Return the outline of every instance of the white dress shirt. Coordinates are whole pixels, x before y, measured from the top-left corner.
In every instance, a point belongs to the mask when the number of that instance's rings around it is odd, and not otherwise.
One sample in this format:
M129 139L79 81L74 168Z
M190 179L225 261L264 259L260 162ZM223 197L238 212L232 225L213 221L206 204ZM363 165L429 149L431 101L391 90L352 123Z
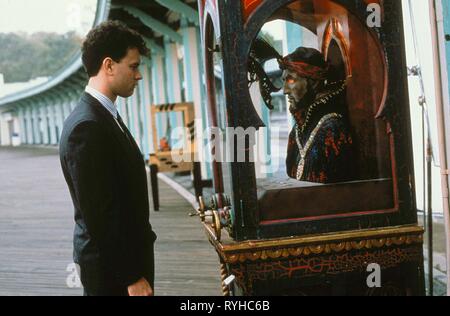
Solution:
M92 87L86 85L85 92L89 94L100 102L101 105L108 110L108 111L113 117L115 121L121 130L121 131L125 133L117 120L118 115L117 106L106 96L97 90Z

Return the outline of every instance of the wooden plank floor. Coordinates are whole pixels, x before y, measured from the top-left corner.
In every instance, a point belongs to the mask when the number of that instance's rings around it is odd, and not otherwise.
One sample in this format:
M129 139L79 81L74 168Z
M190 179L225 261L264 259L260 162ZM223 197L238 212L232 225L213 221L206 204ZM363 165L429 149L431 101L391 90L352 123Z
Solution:
M0 147L0 295L81 295L82 288L69 288L66 284L66 280L70 273L65 270L72 261L72 251L73 211L69 193L63 178L56 149L52 148L8 148ZM221 295L219 271L217 256L207 241L198 219L187 217L191 206L166 184L160 181L161 212L151 212L151 223L159 237L155 245L156 267L155 295Z

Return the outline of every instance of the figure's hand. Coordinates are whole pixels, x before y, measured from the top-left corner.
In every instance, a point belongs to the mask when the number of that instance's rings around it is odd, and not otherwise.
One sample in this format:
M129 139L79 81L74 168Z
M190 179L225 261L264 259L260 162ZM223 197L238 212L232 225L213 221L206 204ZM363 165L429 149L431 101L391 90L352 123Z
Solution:
M145 278L142 278L135 283L129 286L128 287L128 292L129 296L152 296L154 295L153 290L148 282Z

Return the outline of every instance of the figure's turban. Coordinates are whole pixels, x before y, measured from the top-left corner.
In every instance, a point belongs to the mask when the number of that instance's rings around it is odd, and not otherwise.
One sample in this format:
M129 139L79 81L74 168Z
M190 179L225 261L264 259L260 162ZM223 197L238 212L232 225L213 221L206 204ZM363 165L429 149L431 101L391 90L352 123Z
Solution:
M289 61L286 57L278 61L281 69L286 69L292 71L296 73L302 77L310 78L316 80L325 80L328 75L328 67L324 68L316 66L300 61Z

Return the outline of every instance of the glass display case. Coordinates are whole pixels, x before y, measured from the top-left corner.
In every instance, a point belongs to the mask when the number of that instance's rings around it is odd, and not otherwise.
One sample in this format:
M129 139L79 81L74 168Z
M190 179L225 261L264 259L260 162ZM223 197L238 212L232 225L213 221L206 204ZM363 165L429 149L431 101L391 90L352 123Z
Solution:
M211 139L224 139L213 147L213 154L222 153L228 158L213 162L215 196L203 197L199 211L212 243L216 248L225 271L238 277L233 290L245 294L311 294L322 288L325 293L360 293L365 290L362 283L363 264L333 272L337 265L359 258L373 258L394 278L391 290L399 294L421 294L423 290L422 228L418 227L415 201L410 122L401 7L401 1L323 0L255 0L229 1L199 0L202 36L206 75L209 119L212 127ZM404 251L405 260L385 265L389 251ZM402 265L409 273L409 281L395 279L395 270ZM320 262L321 268L314 274L313 262ZM292 281L299 278L305 282L300 285ZM327 259L333 266L321 265ZM294 270L302 265L311 269ZM382 292L363 292L367 294L381 294Z

